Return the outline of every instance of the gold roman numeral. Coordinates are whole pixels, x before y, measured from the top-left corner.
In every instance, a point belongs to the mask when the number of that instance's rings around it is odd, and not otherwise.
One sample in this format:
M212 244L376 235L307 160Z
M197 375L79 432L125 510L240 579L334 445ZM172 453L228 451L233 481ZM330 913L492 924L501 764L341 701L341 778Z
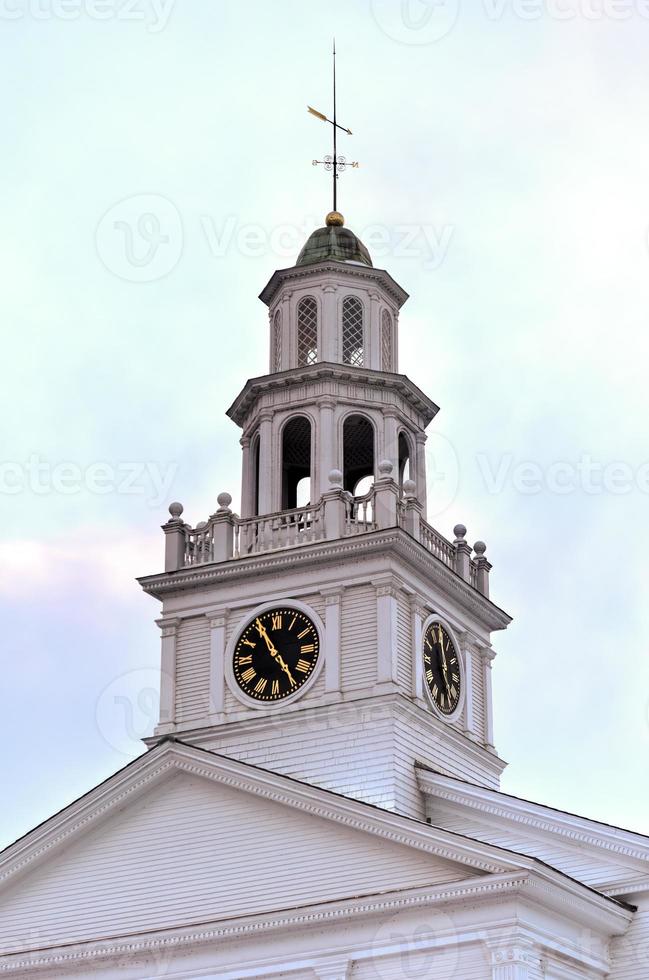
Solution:
M272 681L271 690L271 694L274 696L279 695L279 680L274 680Z
M452 673L452 679L455 683L459 683L459 675L455 673Z
M311 664L307 660L299 659L296 665L296 670L300 672L305 673L310 669Z
M302 632L298 634L298 639L302 639L306 637L310 632L310 627L306 627Z
M434 676L432 670L433 669L430 669L426 670L426 677L429 683L433 683Z
M297 616L293 616L293 617L290 624L288 628L290 632L292 630L295 623L297 619Z
M301 647L301 653L307 655L315 653L315 644L308 644Z
M246 671L242 673L242 679L248 684L256 675L256 671L251 667L246 670Z
M262 677L256 684L254 689L257 694L262 694L267 686L267 679Z
M457 696L457 691L454 685L450 687L450 694L454 701L455 700Z
M243 638L242 643L253 649L256 649L256 644L248 639L244 639Z
M283 619L282 614L272 614L272 621L271 628L274 630L282 630L282 625Z
M239 666L246 664L251 664L252 662L252 658L251 654L246 656L239 656L238 661Z
M434 684L432 693L434 698L437 699L439 694L439 690L436 684L435 686Z

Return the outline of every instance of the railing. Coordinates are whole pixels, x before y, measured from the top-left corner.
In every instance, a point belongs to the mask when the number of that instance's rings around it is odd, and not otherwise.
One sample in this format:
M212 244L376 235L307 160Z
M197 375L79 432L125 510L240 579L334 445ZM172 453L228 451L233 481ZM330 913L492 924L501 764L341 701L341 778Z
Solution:
M347 497L345 507L345 531L346 535L360 534L377 529L374 513L375 511L374 492L372 488L367 494L361 497Z
M248 519L236 519L234 527L234 541L233 554L234 558L312 543L324 539L324 528L322 503L313 507L309 506Z
M455 570L456 558L456 550L453 544L436 531L432 526L428 525L425 521L420 520L420 541L424 547L438 558L451 569Z
M166 571L230 560L399 527L448 568L483 595L488 596L490 564L485 555L486 545L479 540L472 548L465 539L467 529L459 523L454 529L455 539L452 543L421 518L422 507L414 494L414 485L404 484L405 494L386 472L365 496L354 498L342 488L342 475L335 471L336 481L317 504L242 520L230 510L230 494L219 495L219 509L209 520L192 529L181 518L183 508L179 503L170 506L171 520L163 526L167 536L165 562Z

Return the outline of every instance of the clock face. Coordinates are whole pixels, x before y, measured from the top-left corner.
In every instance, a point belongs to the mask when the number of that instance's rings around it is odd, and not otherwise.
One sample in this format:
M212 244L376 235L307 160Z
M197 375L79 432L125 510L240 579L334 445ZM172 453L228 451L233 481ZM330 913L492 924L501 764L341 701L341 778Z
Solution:
M317 628L307 615L296 609L285 606L279 606L256 615L243 630L236 643L233 656L233 669L235 680L241 689L248 697L261 702L276 702L295 694L312 675L318 661L320 644Z
M452 715L458 706L461 694L462 677L458 652L448 632L441 623L434 621L429 624L424 634L423 651L425 681L432 699L439 711L445 715Z

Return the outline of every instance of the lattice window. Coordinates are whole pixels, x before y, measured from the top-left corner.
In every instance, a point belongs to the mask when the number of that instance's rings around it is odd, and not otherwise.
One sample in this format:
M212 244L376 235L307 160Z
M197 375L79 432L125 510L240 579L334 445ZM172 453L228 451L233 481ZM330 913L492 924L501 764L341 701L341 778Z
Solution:
M309 365L316 362L318 358L318 320L316 300L312 297L306 297L299 301L297 312L297 344L298 366Z
M282 371L282 321L281 312L278 310L275 314L273 325L272 350L272 371L277 372Z
M343 363L355 366L362 366L363 362L364 319L362 303L356 297L348 296L343 301L342 350L343 354Z
M388 311L384 310L382 314L381 337L381 362L382 370L389 372L393 370L393 330L392 317Z

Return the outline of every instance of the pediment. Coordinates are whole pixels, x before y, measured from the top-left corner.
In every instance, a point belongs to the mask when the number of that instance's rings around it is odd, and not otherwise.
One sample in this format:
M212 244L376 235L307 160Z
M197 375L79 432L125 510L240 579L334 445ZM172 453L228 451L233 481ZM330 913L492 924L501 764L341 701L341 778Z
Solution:
M131 933L262 913L407 888L428 887L475 878L490 870L510 870L513 864L484 848L390 813L179 743L164 743L5 851L0 862L0 945L29 949L30 937L37 936L39 945L56 945Z

